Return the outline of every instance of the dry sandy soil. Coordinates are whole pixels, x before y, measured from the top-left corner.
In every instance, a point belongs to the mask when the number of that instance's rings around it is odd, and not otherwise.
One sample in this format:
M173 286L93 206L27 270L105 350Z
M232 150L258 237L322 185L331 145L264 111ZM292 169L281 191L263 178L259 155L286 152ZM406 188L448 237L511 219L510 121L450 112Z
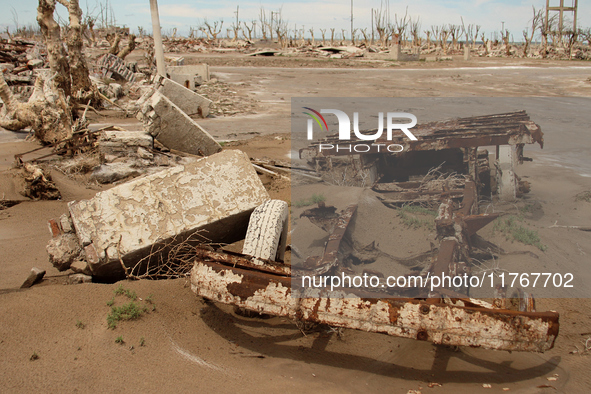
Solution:
M255 319L238 316L229 307L205 301L191 293L188 280L122 282L115 284L64 285L65 277L49 264L45 247L50 237L46 222L66 212L67 201L92 197L98 188L77 182L53 172L63 196L61 201L24 202L0 212L0 379L2 391L153 392L238 392L356 392L379 391L405 393L409 390L448 393L500 392L505 388L517 393L583 393L591 391L591 354L570 354L591 336L591 299L537 299L538 310L558 310L562 326L554 348L544 354L511 353L469 348L453 349L422 342L348 330L339 338L325 328L304 334L291 322L281 318ZM257 114L206 119L199 123L220 140L240 140L227 144L257 158L287 159L290 149L290 97L410 97L547 96L559 103L570 97L591 97L591 66L577 62L479 60L410 65L387 62L322 61L306 59L242 58L235 56L186 56L191 61L209 60L214 77L232 86L238 97L259 100ZM548 246L543 259L558 259L565 264L588 264L591 251L588 232L549 228L556 220L565 225L590 225L591 203L575 200L576 193L591 189L588 123L586 129L570 131L572 138L564 138L560 130L546 129L546 149L531 148L526 152L535 159L519 168L519 174L528 178L533 188L526 201L540 208L526 219ZM108 303L120 283L144 300L150 296L156 308L139 320L120 323L113 331L107 327ZM23 135L1 131L0 138L0 171L11 167L13 155L36 147L36 143L23 141ZM32 265L47 269L46 280L26 291L18 289ZM289 185L263 179L272 197L291 200ZM131 129L140 125L132 119L94 117L95 123L122 124ZM509 248L536 251L528 247L504 243L503 237L484 232L485 236ZM430 382L440 383L441 387L428 388ZM116 306L124 302L123 296L117 296ZM119 336L125 343L115 343Z

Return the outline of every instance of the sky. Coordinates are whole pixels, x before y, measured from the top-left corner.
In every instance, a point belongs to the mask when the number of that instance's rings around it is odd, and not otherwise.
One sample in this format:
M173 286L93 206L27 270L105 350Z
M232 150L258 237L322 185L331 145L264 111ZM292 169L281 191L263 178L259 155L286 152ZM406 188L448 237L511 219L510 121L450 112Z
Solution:
M327 29L327 38L331 28L335 28L340 36L342 28L346 30L346 37L350 37L351 17L351 0L330 0L326 1L304 0L279 2L267 1L234 1L226 0L204 1L158 0L161 27L164 34L171 34L175 27L179 34L187 35L191 27L198 28L206 18L209 22L224 20L222 35L225 36L227 30L235 20L237 8L239 20L249 23L257 18L262 6L267 13L281 11L282 18L289 22L290 29L305 27L308 37L310 28L314 29L315 38L320 37L320 29ZM522 31L528 27L533 14L531 8L544 9L546 0L411 0L401 1L389 0L390 20L403 17L408 8L408 15L415 19L420 18L422 32L434 25L453 24L461 24L461 17L466 25L470 24L481 25L481 30L489 39L504 27L510 31L515 41L522 41ZM149 0L79 0L84 14L98 15L101 8L112 10L118 25L124 25L137 33L139 25L148 33L152 32ZM0 0L0 29L4 32L7 27L13 32L17 21L19 25L36 24L36 14L37 0ZM353 20L354 28L371 28L371 9L386 9L389 2L382 0L353 0ZM591 1L579 1L578 27L591 27ZM58 5L58 11L63 19L68 19L64 6ZM560 0L551 0L550 5L558 5ZM572 13L566 13L567 19L572 20ZM574 0L565 0L565 5L570 5Z

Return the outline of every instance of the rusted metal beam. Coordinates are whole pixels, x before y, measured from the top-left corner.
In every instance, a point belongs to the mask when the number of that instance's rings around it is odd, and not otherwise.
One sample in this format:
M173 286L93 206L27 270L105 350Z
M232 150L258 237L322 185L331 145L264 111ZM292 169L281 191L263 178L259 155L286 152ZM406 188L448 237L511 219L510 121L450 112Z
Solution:
M339 252L341 242L346 232L350 222L357 209L357 205L353 204L348 206L338 217L335 224L332 232L329 236L328 242L326 243L323 255L320 259L315 258L307 259L307 261L309 269L306 274L312 276L324 275L336 266L338 262L338 250ZM315 262L316 267L309 267L312 262Z
M554 312L520 312L497 309L441 303L433 303L412 299L384 299L382 294L373 295L366 293L362 297L354 293L310 291L311 298L299 298L292 296L290 278L237 267L228 266L217 262L197 260L191 274L191 288L198 295L216 301L263 313L336 326L386 334L401 337L430 341L437 344L478 347L501 350L543 352L552 348L559 329L558 314Z
M234 266L236 265L273 274L287 276L291 276L291 267L287 265L273 261L257 258L257 261L262 261L264 265L256 264L252 261L255 258L246 255L234 253L228 251L220 252L202 248L196 248L195 251L196 258L202 261L215 261Z

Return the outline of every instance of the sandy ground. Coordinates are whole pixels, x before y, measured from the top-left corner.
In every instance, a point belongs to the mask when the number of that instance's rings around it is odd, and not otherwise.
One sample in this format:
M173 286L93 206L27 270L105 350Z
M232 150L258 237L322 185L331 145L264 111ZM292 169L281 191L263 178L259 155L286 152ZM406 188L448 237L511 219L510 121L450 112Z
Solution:
M303 335L293 323L282 318L252 319L235 315L229 307L207 302L191 293L188 280L121 282L125 288L134 290L141 299L152 298L156 309L136 321L123 322L114 330L108 329L106 318L117 284L64 285L65 277L49 264L45 248L50 236L45 222L64 213L68 201L88 198L98 191L53 172L64 197L62 201L25 202L0 211L0 379L4 392L48 391L165 392L178 391L255 392L351 392L382 391L402 393L412 390L449 393L500 392L504 387L518 393L583 393L591 391L591 355L570 353L591 336L591 301L587 299L537 299L538 310L555 310L561 313L561 330L554 349L544 354L510 353L468 348L452 349L427 343L349 330L340 337L324 329ZM235 87L237 94L259 100L261 111L255 115L208 119L199 122L219 140L240 140L227 146L243 150L251 157L287 160L290 150L290 99L294 97L353 96L360 97L407 97L547 96L559 103L570 97L591 97L591 67L582 62L482 61L385 66L383 62L356 63L342 69L339 62L321 63L308 59L248 59L246 64L236 56L210 58L213 76ZM587 264L591 250L588 233L575 230L548 228L557 220L564 225L589 225L591 204L573 198L578 192L591 189L589 161L588 128L545 129L547 146L543 151L533 148L526 151L535 160L520 167L518 172L532 183L532 191L521 204L530 203L537 207L525 221L539 232L548 249L539 259L543 262L554 260L566 265ZM35 143L22 141L23 135L0 131L0 171L10 167L14 155L37 147ZM28 290L18 290L32 265L47 269L46 281ZM263 179L273 197L291 201L290 185ZM535 251L529 247L507 243L501 236L482 230L483 236L508 248ZM140 126L134 119L94 118L95 122L123 124L130 129ZM126 301L121 295L115 298L117 306ZM428 388L430 382L440 383L441 387ZM567 160L576 149L576 161ZM121 336L123 344L114 342Z

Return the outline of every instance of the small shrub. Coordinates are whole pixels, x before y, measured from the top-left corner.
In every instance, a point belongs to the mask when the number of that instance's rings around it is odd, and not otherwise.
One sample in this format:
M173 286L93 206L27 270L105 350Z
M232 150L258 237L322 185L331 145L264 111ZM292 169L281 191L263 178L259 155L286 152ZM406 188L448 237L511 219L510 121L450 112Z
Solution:
M580 201L591 202L591 191L584 191L580 193L578 193L575 197L575 201Z
M540 250L543 251L547 250L547 246L542 243L537 231L529 229L519 223L524 219L511 215L506 218L500 218L495 221L493 228L493 232L499 232L505 235L506 240L517 241L527 245L531 245L536 247Z
M76 325L76 327L80 329L84 329L85 328L85 324L83 323L79 320L77 320Z
M108 327L112 329L116 328L118 322L124 320L136 320L140 318L143 314L143 313L147 312L147 308L135 302L131 301L121 306L111 306L111 313L107 317Z
M297 208L314 205L325 201L326 199L324 195L320 194L313 194L310 198L299 200L295 202L293 202L293 206L297 207Z
M145 346L145 341L144 337L141 337L139 342L139 346L141 346L141 347Z
M134 301L137 299L137 295L134 290L125 289L121 283L114 291L115 296L116 295L123 295Z
M420 206L413 206L407 205L402 207L397 210L397 214L401 221L404 226L408 228L415 229L419 229L423 227L429 230L434 230L434 220L430 218L423 219L415 215L422 215L435 217L437 214L436 212Z
M34 361L39 359L39 355L35 352L30 356L30 361Z
M115 343L122 344L124 344L125 343L122 337L123 336L120 336L115 339Z

